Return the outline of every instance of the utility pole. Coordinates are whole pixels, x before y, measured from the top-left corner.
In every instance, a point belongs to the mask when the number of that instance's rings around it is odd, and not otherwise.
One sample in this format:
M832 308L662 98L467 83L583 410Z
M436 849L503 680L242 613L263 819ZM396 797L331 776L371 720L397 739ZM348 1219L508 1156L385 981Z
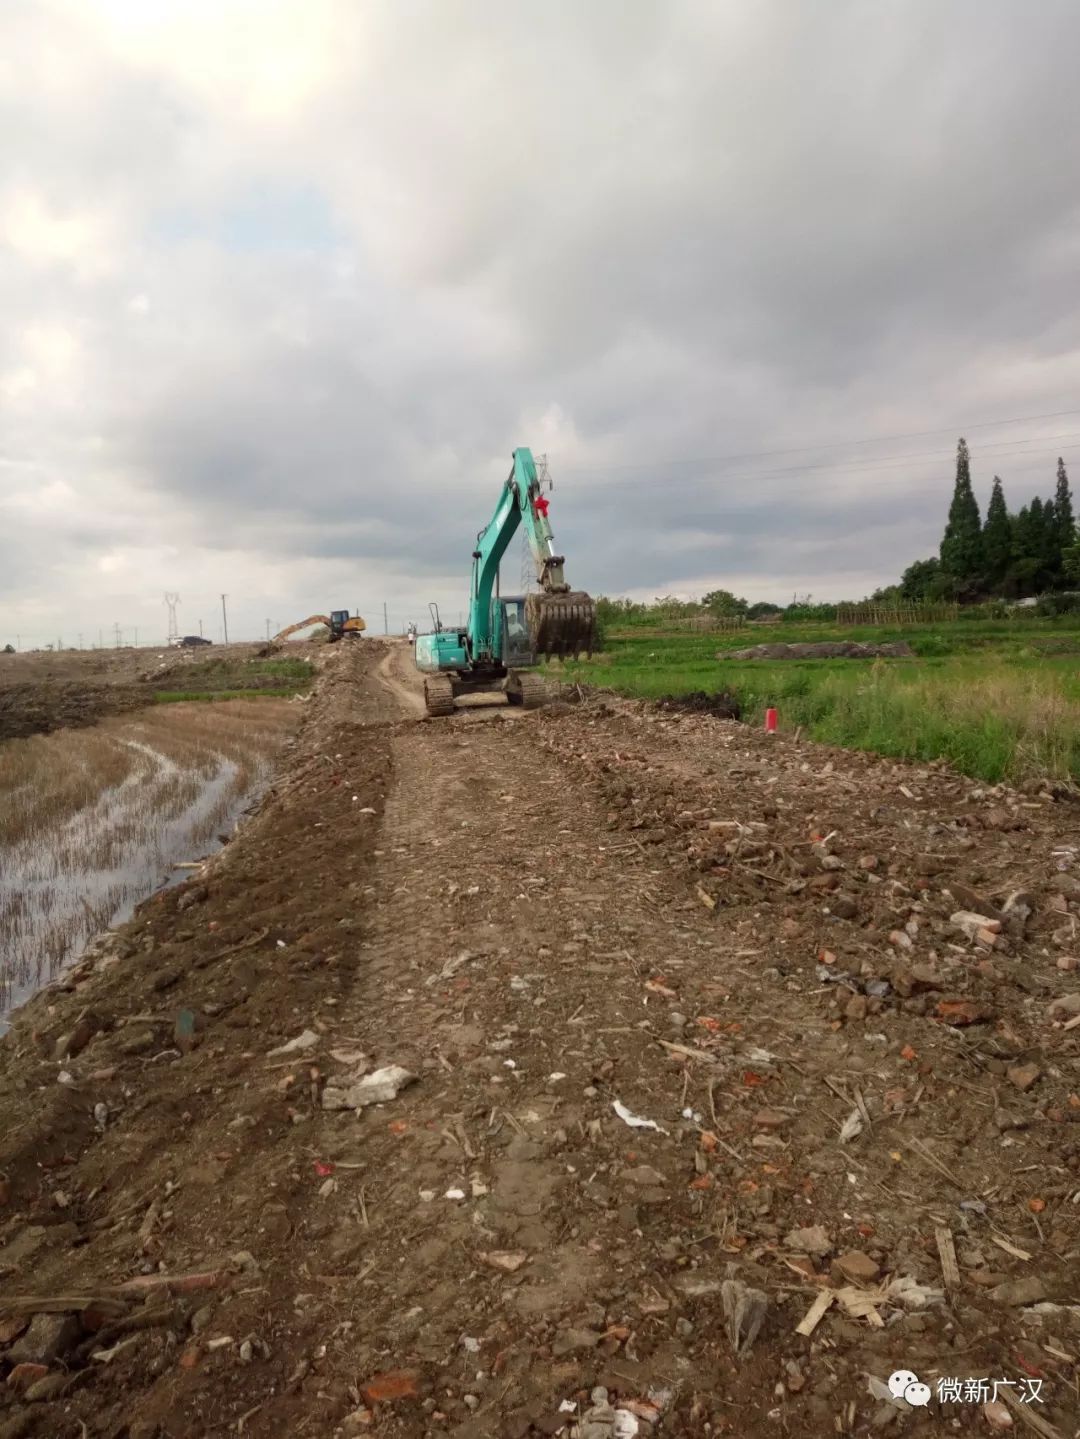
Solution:
M227 595L223 593L221 596L223 620L224 645L228 645L227 615L226 608L226 603Z
M199 621L199 631L200 637L203 637L203 622L201 618Z
M137 625L134 629L134 647L138 649L138 628Z
M103 648L103 632L101 628L99 628L99 634L98 647L99 649Z
M270 640L270 621L268 617L265 621L266 631L266 638L268 644Z
M78 637L78 646L81 651L83 648L83 634L79 632Z
M385 601L383 605L384 615L384 634L388 634L388 624L387 605Z
M121 628L118 623L114 623L115 648L120 648Z

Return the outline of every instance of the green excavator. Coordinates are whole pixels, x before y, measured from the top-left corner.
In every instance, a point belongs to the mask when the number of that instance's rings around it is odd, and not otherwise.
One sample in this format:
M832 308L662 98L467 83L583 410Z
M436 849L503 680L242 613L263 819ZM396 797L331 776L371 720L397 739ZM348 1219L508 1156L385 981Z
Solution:
M435 629L415 637L414 651L417 668L427 676L424 687L427 713L436 717L453 714L457 698L478 693L504 692L509 703L536 709L547 697L546 684L534 668L541 656L575 657L593 650L596 621L595 605L587 593L571 591L563 576L564 558L556 554L548 514L549 502L543 494L534 458L528 447L513 451L513 465L491 520L479 534L474 548L468 619L465 626L447 627L441 623L436 605L431 607ZM540 592L506 597L498 593L499 564L511 540L522 524L526 530Z

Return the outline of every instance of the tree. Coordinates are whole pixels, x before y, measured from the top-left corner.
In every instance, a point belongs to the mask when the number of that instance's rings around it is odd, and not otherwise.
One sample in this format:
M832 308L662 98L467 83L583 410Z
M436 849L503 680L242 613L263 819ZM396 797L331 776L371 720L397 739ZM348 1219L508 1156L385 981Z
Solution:
M777 615L782 613L781 607L770 602L756 602L751 605L747 611L747 618L752 619L757 619L772 615Z
M868 598L868 603L875 604L883 608L897 608L903 598L901 587L898 583L889 586L881 587L872 592Z
M701 602L703 607L715 615L720 616L745 615L748 607L746 600L737 597L729 591L723 590L717 590L704 595Z
M1074 540L1072 544L1065 549L1062 554L1064 575L1068 581L1080 584L1080 540Z
M999 586L1008 571L1012 553L1012 530L1000 478L995 475L983 532L983 546L987 581L993 587Z
M1061 575L1062 546L1055 503L1048 500L1042 505L1039 529L1039 557L1042 565L1044 585L1052 585Z
M1038 592L1043 568L1044 527L1042 501L1037 498L1029 505L1023 506L1016 515L1011 517L1012 543L1011 559L1004 586L1005 593L1012 598L1028 597Z
M1054 504L1054 515L1058 538L1059 548L1062 554L1072 546L1077 537L1071 491L1065 466L1063 461L1059 456L1057 472L1057 480Z
M941 564L937 556L926 559L913 562L902 574L900 584L902 598L910 603L919 603L939 596L942 578Z
M961 438L958 443L956 479L947 522L940 549L941 568L954 583L957 593L971 592L977 589L982 579L984 563L981 522L978 505L971 486L969 454L965 439Z

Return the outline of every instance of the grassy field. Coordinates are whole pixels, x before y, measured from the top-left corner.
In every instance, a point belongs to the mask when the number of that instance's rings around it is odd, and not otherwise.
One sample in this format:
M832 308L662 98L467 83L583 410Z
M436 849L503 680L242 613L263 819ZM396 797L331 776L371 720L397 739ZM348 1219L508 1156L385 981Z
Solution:
M800 728L815 740L912 760L946 759L963 773L993 782L1041 777L1080 780L1080 629L1074 619L970 622L893 629L779 625L721 634L629 630L610 634L604 654L560 668L565 678L648 698L728 691L739 700L744 721L761 725L766 707L776 707L782 729ZM726 653L760 643L825 641L907 641L917 657L905 660L740 661L722 658Z
M291 658L253 659L230 657L222 657L187 664L167 671L167 687L154 690L154 702L160 704L190 701L210 702L231 699L286 697L305 692L311 687L315 673L313 665L303 659Z

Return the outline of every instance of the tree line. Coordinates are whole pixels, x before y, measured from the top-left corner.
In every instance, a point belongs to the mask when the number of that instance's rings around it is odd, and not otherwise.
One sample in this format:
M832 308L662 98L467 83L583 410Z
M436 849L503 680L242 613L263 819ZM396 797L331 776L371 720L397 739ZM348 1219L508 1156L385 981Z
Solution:
M915 562L904 571L898 589L900 598L911 602L953 600L966 603L995 598L1015 600L1080 586L1080 547L1067 471L1062 458L1058 460L1056 487L1052 499L1036 498L1013 514L1007 507L1001 478L996 475L984 519L971 485L970 458L965 439L958 442L955 486L938 555Z

